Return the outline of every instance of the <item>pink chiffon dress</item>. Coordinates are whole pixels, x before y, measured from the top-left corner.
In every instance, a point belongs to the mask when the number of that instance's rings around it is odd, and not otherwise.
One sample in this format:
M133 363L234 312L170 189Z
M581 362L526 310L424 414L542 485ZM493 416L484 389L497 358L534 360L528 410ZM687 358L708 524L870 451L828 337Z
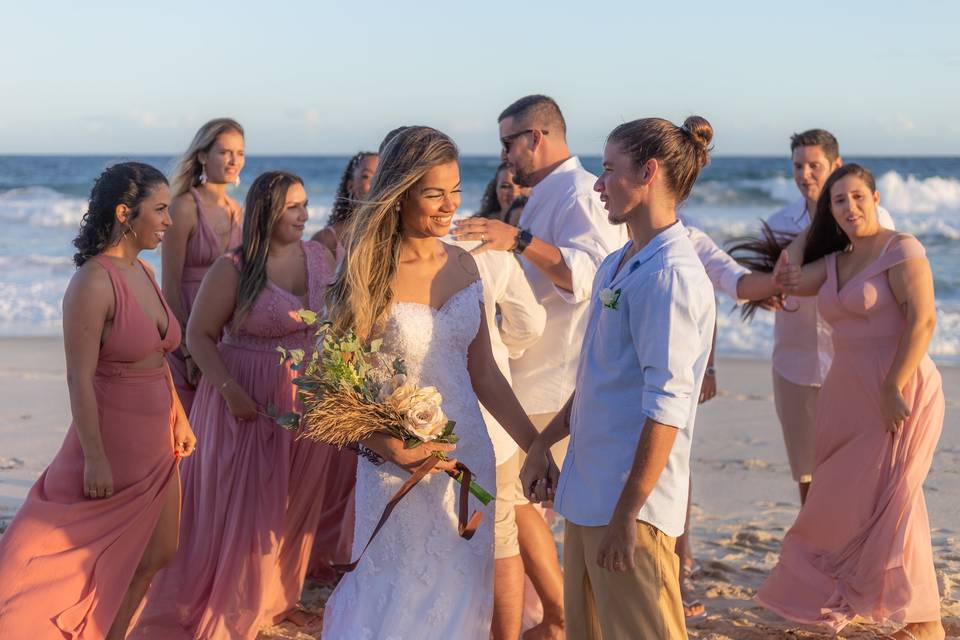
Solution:
M888 432L881 410L881 388L906 327L906 320L889 285L886 270L907 260L926 256L922 245L910 235L895 236L877 259L839 289L836 253L826 256L827 280L818 293L818 309L833 329L835 357L819 395L813 481L806 501L783 543L779 562L756 596L761 604L789 620L810 624L821 623L838 632L857 615L869 621L905 623L939 620L940 602L923 487L942 428L945 408L940 373L926 354L902 393L912 413L898 432Z
M326 583L334 582L338 576L331 566L331 562L345 564L351 561L355 515L354 508L355 504L354 495L357 467L357 456L351 451L344 449L335 452L328 467L324 484L325 490L324 500L325 510L315 537L307 574L310 578ZM335 230L331 229L336 239L335 264L338 269L345 256L345 250Z
M327 468L338 452L333 447L299 439L264 415L244 423L235 420L219 391L204 376L198 388L190 418L199 442L197 451L182 467L183 499L179 552L169 566L157 575L130 638L254 639L259 629L298 604L314 537L326 512L324 497ZM328 251L317 243L302 242L307 264L308 293L305 301L268 281L238 330L228 323L217 349L232 378L264 409L273 404L281 414L293 410L296 404L295 372L281 362L276 348L313 350L316 328L303 324L293 313L302 308L322 312L324 290L333 276L333 262Z
M83 495L84 457L75 423L70 425L60 450L32 488L6 533L0 539L0 638L39 640L101 640L108 632L159 519L167 492L177 482L173 430L180 412L167 365L148 369L132 367L152 354L176 349L181 339L180 325L168 307L166 335L161 335L154 321L145 313L110 259L102 255L90 259L106 270L114 289L115 311L112 326L100 349L94 384L101 437L113 473L114 493L110 498L90 499ZM164 300L154 280L155 293Z
M204 276L215 260L227 250L237 247L241 244L241 228L237 221L232 219L230 234L226 247L222 247L219 238L213 229L209 220L208 205L203 202L195 188L191 188L190 192L196 204L197 212L197 223L193 233L188 238L181 280L181 303L183 311L188 318ZM186 371L186 363L178 350L167 354L178 396L188 416L191 411L195 390L188 382Z

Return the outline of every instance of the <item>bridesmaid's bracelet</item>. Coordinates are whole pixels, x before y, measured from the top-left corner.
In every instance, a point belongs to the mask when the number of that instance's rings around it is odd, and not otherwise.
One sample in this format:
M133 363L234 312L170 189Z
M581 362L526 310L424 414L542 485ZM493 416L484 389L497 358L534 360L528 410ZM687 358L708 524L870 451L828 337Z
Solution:
M218 386L218 390L222 392L230 383L234 381L232 378L228 378Z

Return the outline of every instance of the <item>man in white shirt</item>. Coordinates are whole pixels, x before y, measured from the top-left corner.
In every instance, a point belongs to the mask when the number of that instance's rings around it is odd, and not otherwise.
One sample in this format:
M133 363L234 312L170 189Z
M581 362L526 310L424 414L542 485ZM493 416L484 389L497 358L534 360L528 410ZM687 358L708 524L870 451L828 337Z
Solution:
M497 483L495 501L494 539L495 543L494 604L491 638L519 638L524 600L524 566L520 555L519 534L516 518L516 506L529 505L520 486L520 449L513 439L487 410L480 406L495 451ZM516 258L506 252L486 252L475 256L483 287L485 311L494 359L507 381L511 383L510 358L517 357L541 338L546 322L546 312L537 300ZM464 249L474 249L478 242L459 242Z
M818 316L815 297L787 297L781 310L776 311L772 360L775 407L781 424L792 475L799 485L801 504L805 499L813 473L816 406L819 389L829 369L833 353L830 327ZM798 235L808 228L824 183L831 173L843 164L836 138L824 129L813 129L791 136L791 149L794 180L802 197L769 217L766 223L778 234ZM881 226L893 229L894 223L889 213L881 207L877 210ZM790 255L799 265L802 255Z
M682 128L660 119L646 119L623 124L611 133L604 150L603 173L596 183L613 222L628 225L632 241L604 261L596 275L574 393L559 414L530 447L521 476L524 488L537 499L550 499L550 486L556 486L555 506L566 519L564 547L564 587L569 637L613 640L621 638L686 639L674 544L684 527L689 478L690 447L701 385L707 365L716 316L712 285L683 224L677 219L676 206L686 198L706 158L712 132L705 120L691 117ZM571 438L558 484L549 466L548 447L568 432Z
M573 391L594 277L600 261L627 241L624 227L610 225L597 193L592 188L597 177L585 170L576 156L572 156L566 142L566 123L556 102L547 96L533 95L521 98L506 108L498 118L503 160L513 168L515 183L533 188L517 227L495 220L474 218L458 221L455 235L460 239L479 240L482 244L474 253L491 250L512 251L519 255L528 280L548 315L543 337L511 364L514 391L537 429L544 429ZM562 582L554 544L548 526L530 504L516 509L518 522L535 557L524 556L527 571L543 602L545 626L562 627ZM566 447L561 441L552 451L561 466Z

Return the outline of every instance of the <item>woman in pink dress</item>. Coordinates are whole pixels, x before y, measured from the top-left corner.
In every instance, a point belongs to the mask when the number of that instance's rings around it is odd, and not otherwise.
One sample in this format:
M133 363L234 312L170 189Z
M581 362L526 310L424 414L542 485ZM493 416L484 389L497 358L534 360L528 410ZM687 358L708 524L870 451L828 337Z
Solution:
M0 638L44 640L121 640L154 575L176 551L180 498L177 460L192 453L196 442L175 393L164 355L178 346L181 331L148 266L137 258L142 250L156 249L169 225L169 190L163 174L148 165L133 162L114 165L101 174L94 186L75 242L77 270L63 298L64 343L73 422L58 453L33 487L0 543Z
M912 236L881 228L877 218L878 195L872 174L854 163L836 170L825 184L799 260L798 242L782 253L769 281L793 295L817 295L820 314L832 326L835 357L818 399L814 481L797 519L784 538L779 562L756 596L760 603L784 617L802 623L823 623L838 632L857 615L874 622L894 622L905 626L892 637L901 640L944 639L928 519L922 488L943 426L944 404L940 375L926 352L935 325L933 276L922 245Z
M227 185L239 185L240 173L244 165L244 134L242 126L232 119L220 118L208 122L201 127L175 169L172 188L173 198L171 209L172 224L166 234L162 254L162 284L164 293L181 327L185 328L203 277L215 260L227 251L240 245L241 211L240 204L226 193ZM182 345L168 356L178 394L185 410L189 416L200 372L186 345Z
M188 343L203 372L190 418L204 441L203 453L183 467L184 492L180 549L171 565L158 576L132 638L253 639L261 626L287 619L302 623L306 616L297 607L314 535L323 514L322 482L334 448L299 439L265 415L271 405L282 414L295 408L294 371L281 363L276 348L312 350L315 329L300 322L296 311L305 308L322 313L324 292L333 274L333 257L319 244L301 241L307 214L307 198L301 179L285 172L268 172L255 179L246 198L243 243L239 250L216 261L204 279L188 325Z

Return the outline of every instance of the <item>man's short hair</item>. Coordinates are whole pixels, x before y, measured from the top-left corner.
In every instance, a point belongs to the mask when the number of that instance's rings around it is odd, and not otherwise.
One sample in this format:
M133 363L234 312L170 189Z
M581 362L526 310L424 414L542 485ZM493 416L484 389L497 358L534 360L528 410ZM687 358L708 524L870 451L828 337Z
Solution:
M523 97L517 100L505 109L498 118L498 123L509 117L513 117L525 126L538 125L549 131L554 130L565 136L566 126L564 118L560 109L555 100L545 95L536 94Z
M791 153L799 147L820 146L830 162L834 162L839 156L839 145L837 139L829 132L823 129L812 129L800 133L796 133L791 136Z

